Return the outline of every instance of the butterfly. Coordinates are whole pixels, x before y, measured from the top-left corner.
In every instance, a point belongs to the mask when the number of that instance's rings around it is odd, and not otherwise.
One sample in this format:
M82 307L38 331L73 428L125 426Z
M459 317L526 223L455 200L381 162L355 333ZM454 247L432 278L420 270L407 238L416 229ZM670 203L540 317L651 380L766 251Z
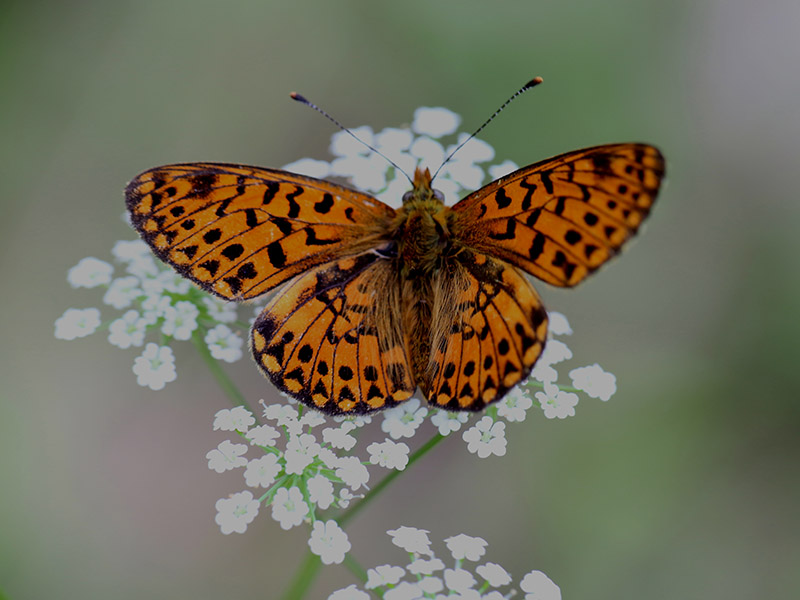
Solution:
M526 273L557 287L573 287L615 255L648 216L664 174L664 160L658 149L647 144L625 143L599 146L571 152L521 168L446 206L427 169L415 171L412 187L397 210L367 194L331 182L274 169L218 163L171 164L144 171L129 183L124 194L133 226L158 257L205 290L229 301L247 301L272 292L271 298L254 323L250 334L253 359L276 387L305 404L331 415L366 414L396 406L420 390L433 406L454 411L479 411L502 397L529 374L546 345L548 316Z

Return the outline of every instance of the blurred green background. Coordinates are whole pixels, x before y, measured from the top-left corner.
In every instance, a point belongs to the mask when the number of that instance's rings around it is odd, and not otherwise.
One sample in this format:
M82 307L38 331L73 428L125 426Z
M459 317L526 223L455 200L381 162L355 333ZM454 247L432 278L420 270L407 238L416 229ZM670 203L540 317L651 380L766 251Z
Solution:
M325 159L332 127L313 112L289 102L288 92L299 90L349 125L394 126L409 122L416 106L446 106L463 116L466 130L479 124L511 93L535 74L546 84L514 104L481 135L504 157L523 165L572 149L606 142L643 141L658 144L668 159L668 183L644 232L622 257L576 290L540 289L548 307L566 313L576 333L569 341L577 365L598 362L617 376L619 392L608 404L582 399L575 418L551 422L533 410L525 423L508 427L509 455L480 461L454 438L408 472L348 528L355 554L367 567L405 560L383 532L402 524L429 529L434 541L463 532L489 541L488 558L520 576L539 568L560 585L565 599L796 598L800 590L800 386L798 382L800 211L796 182L800 156L799 2L728 0L669 2L649 0L493 2L443 0L271 2L133 1L3 2L0 6L0 207L3 355L0 364L0 588L15 599L275 597L306 550L306 531L282 531L264 510L245 535L222 536L214 522L214 501L242 488L240 472L220 476L208 470L204 455L225 437L211 432L212 415L227 403L191 347L176 344L179 379L160 394L137 386L130 367L137 352L113 349L101 333L72 343L53 339L53 322L68 307L100 306L98 290L70 290L66 270L89 254L107 260L114 240L134 238L121 219L124 183L145 168L174 161L211 160L279 166L305 156ZM277 396L247 359L227 368L251 400ZM327 567L310 597L321 598L353 581L343 567Z

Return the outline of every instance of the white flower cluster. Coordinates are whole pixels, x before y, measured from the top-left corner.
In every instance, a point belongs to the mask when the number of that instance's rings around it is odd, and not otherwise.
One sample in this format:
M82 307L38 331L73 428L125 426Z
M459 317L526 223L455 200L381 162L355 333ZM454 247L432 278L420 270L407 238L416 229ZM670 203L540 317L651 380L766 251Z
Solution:
M334 520L320 521L318 513L332 507L345 508L367 485L370 478L369 464L402 471L408 463L409 446L387 439L367 445L368 460L364 460L350 453L356 445L358 431L369 419L330 421L319 412L286 404L264 405L263 416L267 422L254 427L256 421L252 413L241 407L221 410L215 414L214 430L231 431L250 444L224 441L206 455L209 468L219 473L234 469L242 469L246 486L263 491L256 499L252 491L243 491L218 501L216 521L224 534L243 533L263 505L272 507L272 517L286 530L308 521L313 527L309 543L313 552L319 555L326 564L342 562L350 546L346 535ZM252 449L259 455L251 458L244 456ZM314 429L327 424L332 425L320 429Z
M353 134L385 155L406 173L412 174L417 167L429 168L432 175L451 152L469 136L465 133L455 134L461 121L460 116L444 108L417 108L410 129L388 128L376 133L368 125L352 129ZM381 157L342 130L333 135L330 151L336 158L331 162L309 159L302 159L284 166L286 170L319 178L334 176L346 178L358 189L371 193L389 206L400 207L404 193L410 189L409 180ZM485 182L487 170L491 179L496 179L517 169L517 165L510 161L492 165L484 165L494 159L495 151L490 145L474 137L441 170L436 178L436 188L444 194L447 203L452 204L468 192L477 189Z
M236 305L208 295L153 257L152 252L142 240L116 242L112 250L115 260L122 264L124 273L117 278L113 278L114 268L111 264L93 257L84 258L68 272L67 280L73 288L104 288L103 303L124 313L107 324L109 342L119 348L144 347L143 351L134 361L133 370L140 385L156 390L163 389L166 383L176 380L174 353L169 344L170 340L187 341L199 330L212 356L220 361L233 362L242 357L243 339L228 326L237 320ZM69 340L89 335L102 327L98 308L77 309L71 308L55 321L55 338ZM159 341L145 344L147 333L156 333Z
M410 563L404 567L389 565L378 566L367 571L367 582L362 586L385 600L421 600L425 599L442 600L505 600L517 594L517 590L509 589L512 579L511 575L499 564L488 562L475 566L473 571L471 563L480 561L486 552L487 542L481 538L461 534L444 540L453 561L451 568L434 555L428 535L429 531L408 527L401 527L387 532L392 538L392 543L409 553ZM541 571L535 570L525 575L518 585L526 600L561 600L560 588ZM330 594L327 600L369 600L372 596L354 584Z

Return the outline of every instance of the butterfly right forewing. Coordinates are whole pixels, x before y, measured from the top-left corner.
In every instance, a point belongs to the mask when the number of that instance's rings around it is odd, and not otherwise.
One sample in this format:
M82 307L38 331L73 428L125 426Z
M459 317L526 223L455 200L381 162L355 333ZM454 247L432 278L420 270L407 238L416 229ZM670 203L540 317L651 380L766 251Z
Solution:
M613 144L571 152L518 170L469 195L452 208L457 215L458 235L464 244L505 260L550 284L558 286L574 286L617 253L622 246L637 230L649 213L658 192L664 173L664 160L657 148L643 144Z

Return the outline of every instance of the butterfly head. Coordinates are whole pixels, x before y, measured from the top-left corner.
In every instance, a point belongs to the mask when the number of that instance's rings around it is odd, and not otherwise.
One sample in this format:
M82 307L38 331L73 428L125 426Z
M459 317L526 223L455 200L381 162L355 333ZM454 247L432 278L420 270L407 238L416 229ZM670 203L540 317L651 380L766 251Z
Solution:
M411 204L425 204L429 203L440 204L444 204L444 196L441 191L431 188L432 177L428 168L422 169L417 167L414 174L412 190L405 193L402 198L404 206Z

